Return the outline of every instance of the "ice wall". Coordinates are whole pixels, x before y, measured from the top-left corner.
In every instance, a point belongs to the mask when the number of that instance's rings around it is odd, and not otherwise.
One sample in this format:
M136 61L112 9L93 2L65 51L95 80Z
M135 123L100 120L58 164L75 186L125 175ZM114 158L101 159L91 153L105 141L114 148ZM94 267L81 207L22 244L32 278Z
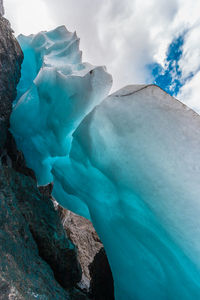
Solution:
M91 219L104 244L113 273L115 285L115 296L117 300L187 300L200 299L200 202L199 198L200 190L200 149L200 117L194 112L156 86L129 86L107 97L111 83L111 78L103 68L95 68L86 64L82 64L79 55L77 38L61 27L53 31L27 37L20 37L20 42L25 52L25 59L22 79L18 90L19 99L13 111L11 119L11 129L17 141L18 146L23 150L28 163L36 172L39 183L46 183L49 179L54 181L53 195L63 206ZM64 48L74 44L70 52ZM76 41L71 44L69 40Z
M18 39L24 53L24 62L22 68L22 77L18 89L17 103L11 117L11 128L16 138L18 147L23 150L26 159L30 167L35 170L39 184L45 184L52 181L51 170L51 165L56 156L64 156L68 153L71 143L71 136L74 130L85 116L88 113L108 95L112 82L112 77L106 72L105 67L95 67L86 63L82 63L81 54L79 50L79 40L76 33L70 33L63 25L52 31L46 32L41 32L36 35L25 36L20 35Z
M131 86L123 89L107 98L86 117L75 132L69 159L59 159L55 162L53 170L54 178L54 193L59 200L59 195L65 194L65 204L72 200L68 196L74 195L86 203L89 209L94 225L101 237L107 252L114 276L116 299L200 299L200 203L199 199L200 189L200 170L199 166L200 156L200 117L195 113L156 86Z

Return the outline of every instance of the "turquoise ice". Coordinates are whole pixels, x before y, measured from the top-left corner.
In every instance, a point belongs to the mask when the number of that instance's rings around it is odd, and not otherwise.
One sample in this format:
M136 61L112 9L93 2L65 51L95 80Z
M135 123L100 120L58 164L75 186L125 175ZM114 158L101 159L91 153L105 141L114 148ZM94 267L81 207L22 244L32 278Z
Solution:
M112 81L111 77L103 67L94 67L88 64L82 63L76 35L70 33L62 26L55 30L28 37L20 36L19 40L25 54L22 77L18 90L18 99L11 117L11 129L16 139L18 147L23 151L29 166L35 170L39 185L54 181L53 195L61 205L91 219L104 244L113 273L115 285L115 296L117 300L192 300L200 299L200 152L200 116L154 85L142 85L128 86L108 97Z
M79 50L79 40L76 33L69 33L63 25L55 30L47 32L41 32L36 35L25 36L19 35L18 39L23 50L25 59L22 68L22 77L18 87L18 100L11 118L12 129L16 138L18 145L23 151L29 166L35 170L39 184L44 184L52 181L51 170L51 166L56 156L64 156L68 154L71 144L72 134L82 120L96 105L100 103L110 90L112 82L112 77L106 72L105 67L95 67L86 63L82 63L81 54ZM18 122L19 118L22 122Z

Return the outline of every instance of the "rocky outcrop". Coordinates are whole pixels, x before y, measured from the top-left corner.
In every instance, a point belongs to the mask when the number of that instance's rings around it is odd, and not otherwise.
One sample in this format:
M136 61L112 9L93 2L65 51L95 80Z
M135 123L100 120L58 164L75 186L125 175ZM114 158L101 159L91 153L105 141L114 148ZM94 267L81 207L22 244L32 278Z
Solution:
M90 288L89 293L93 299L98 300L114 300L114 287L112 274L106 254L104 248L101 248L100 250L95 256L92 263L89 265L90 277L91 275Z
M0 0L0 16L3 16L4 14L3 0Z
M32 178L36 181L36 178L33 170L27 167L26 164L23 153L17 149L17 147L14 139L12 135L8 130L6 134L7 135L6 142L4 148L3 154L1 156L1 161L3 165L13 166L11 167L18 172L23 174Z
M23 54L19 45L17 41L14 36L8 20L1 16L1 13L3 13L3 6L1 0L0 5L0 133L1 131L0 138L0 155L3 151L3 149L6 139L6 135L9 124L9 119L12 108L12 103L16 96L16 86L19 81L20 77L20 72L21 64L23 60Z
M62 222L68 236L71 240L78 248L78 257L82 270L82 281L78 284L81 289L86 291L91 299L96 300L114 300L114 286L112 274L106 254L102 244L91 222L90 221L67 210L58 205L57 209L61 217Z
M69 288L73 288L76 282L79 281L81 274L76 260L75 249L71 242L67 239L60 222L57 214L53 207L52 202L40 194L35 183L31 178L19 173L8 167L0 167L0 255L0 299L4 300L9 299L46 299L87 299L77 291L67 291L62 288L58 281L64 286ZM58 271L63 278L58 278ZM77 298L78 295L83 298ZM54 264L57 263L57 268Z
M92 263L95 256L103 246L95 230L90 221L82 217L75 214L68 210L66 210L60 206L58 206L58 210L64 227L66 231L68 236L71 240L78 248L78 257L83 273L81 284L81 287L89 291L91 276L90 278L89 265Z
M54 275L56 279L63 287L68 289L73 287L81 280L81 270L77 258L76 248L67 237L62 225L58 214L54 208L52 201L46 196L40 194L35 183L31 178L23 177L19 174L16 173L15 179L15 183L13 186L15 197L19 199L18 204L19 208L27 223L34 239L38 247L40 257L42 257L50 266L54 272Z

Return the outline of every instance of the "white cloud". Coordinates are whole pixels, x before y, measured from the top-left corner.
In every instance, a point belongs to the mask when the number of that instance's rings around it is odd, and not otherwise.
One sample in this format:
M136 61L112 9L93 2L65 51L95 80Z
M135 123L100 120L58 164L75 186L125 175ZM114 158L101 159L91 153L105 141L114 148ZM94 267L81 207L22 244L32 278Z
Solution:
M181 99L181 101L197 112L200 113L200 71L198 72L197 72L195 76L184 85L177 96L178 99Z
M124 85L132 83L143 83L147 81L149 76L146 65L153 62L156 58L162 61L164 54L160 54L167 46L171 40L173 32L170 29L178 9L177 0L153 0L149 1L131 0L91 0L56 0L48 0L48 7L52 17L57 22L63 23L71 30L76 30L81 39L81 47L83 50L83 58L94 64L106 65L109 72L114 76L114 89L122 87Z
M63 24L71 31L76 31L81 40L80 46L83 51L83 59L97 65L106 65L109 72L113 75L114 81L114 90L131 83L144 83L152 80L146 66L155 61L163 64L165 57L167 48L174 38L178 36L185 29L189 29L183 49L183 56L180 62L180 66L184 77L191 72L197 72L200 62L199 40L200 34L199 20L200 1L192 0L113 0L21 0L4 0L7 15L17 33L21 32L26 34L54 27ZM180 92L180 97L187 94L188 100L192 102L193 93ZM184 90L189 89L189 81Z
M200 46L199 42L200 38L200 14L199 16L200 8L200 1L195 1L179 0L179 10L175 22L175 28L178 28L179 31L184 29L187 31L183 47L183 53L180 61L179 62L180 69L182 72L182 81L187 81L184 85L180 90L177 98L195 110L200 114L200 71ZM194 74L193 78L190 74Z
M197 26L193 26L188 32L185 37L185 41L183 47L183 52L182 57L179 63L179 65L182 71L182 74L184 78L188 77L191 73L195 73L198 71L200 63L200 42L199 44L200 38L200 27L198 24Z
M32 33L36 33L42 30L47 30L55 27L56 25L49 15L46 1L38 0L4 0L5 13L5 17L9 19L14 30L16 35L22 33L27 35Z

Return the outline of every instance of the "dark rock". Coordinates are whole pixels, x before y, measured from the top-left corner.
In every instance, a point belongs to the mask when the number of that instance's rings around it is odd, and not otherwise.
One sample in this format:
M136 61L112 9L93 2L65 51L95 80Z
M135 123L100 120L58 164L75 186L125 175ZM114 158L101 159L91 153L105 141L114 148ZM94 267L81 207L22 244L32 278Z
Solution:
M12 108L12 103L16 96L16 86L19 81L21 73L21 66L23 59L23 54L19 45L13 34L9 21L0 15L0 133L1 131L0 138L0 154L2 153L3 149L6 139L6 135L7 129L9 125L9 119ZM2 0L0 3L0 9L1 13L3 12L2 5Z
M82 270L82 279L79 285L80 289L84 290L89 294L91 299L96 300L114 300L114 287L112 274L106 254L102 244L91 222L90 221L67 210L58 205L56 210L58 210L64 227L66 231L68 236L71 240L78 248L78 257Z
M90 287L90 294L93 300L114 300L114 286L112 274L106 254L104 248L101 248L99 252L95 255L93 262L89 265L90 274L91 278Z
M73 243L77 246L78 250L78 257L82 270L82 279L80 284L80 288L84 289L87 291L89 291L91 276L90 278L89 266L92 262L95 256L103 246L91 222L83 217L77 215L70 211L65 209L58 205L58 210L64 227L67 233L67 235Z
M79 269L75 260L74 249L73 245L69 242L64 234L60 223L52 204L48 203L48 199L42 198L33 180L27 176L17 173L13 169L6 167L1 167L0 170L0 265L0 300L12 299L23 300L39 299L43 300L68 299L83 299L87 298L77 290L65 291L55 279L55 270L53 272L49 264L45 262L52 254L52 260L54 263L55 255L57 255L58 270L62 272L64 265L66 268L65 273L70 273L70 275L64 275L64 278L70 281L66 285L72 287L80 277ZM43 256L47 255L47 259L40 256L41 251ZM44 241L40 242L43 236ZM70 254L66 260L66 255ZM58 246L58 250L54 249Z
M4 15L4 11L3 0L0 0L0 15L3 16Z
M26 164L24 156L22 152L18 150L14 139L11 133L8 130L7 135L6 142L4 148L4 152L2 156L1 157L1 161L3 165L9 166L13 166L11 167L18 172L30 177L36 181L36 178L33 170L27 167ZM3 158L4 160L3 162L2 160Z
M51 196L53 188L53 183L51 183L45 186L39 186L38 188L41 194L43 194L43 195L52 199L52 196Z
M54 208L52 201L48 197L41 195L34 181L30 178L18 173L13 173L12 178L14 177L14 184L11 186L17 200L17 204L28 225L34 239L35 240L39 250L39 254L50 266L54 272L55 277L60 284L65 288L72 288L81 278L81 270L77 258L76 249L69 239L68 240L62 225L58 214Z

